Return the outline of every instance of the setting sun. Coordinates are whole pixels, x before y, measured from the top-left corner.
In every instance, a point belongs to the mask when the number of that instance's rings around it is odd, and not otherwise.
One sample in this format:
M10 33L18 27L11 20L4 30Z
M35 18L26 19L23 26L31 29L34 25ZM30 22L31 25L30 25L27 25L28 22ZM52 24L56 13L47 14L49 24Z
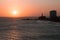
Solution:
M12 10L11 12L11 16L14 17L19 17L19 13L18 10Z
M12 13L13 15L17 15L17 11L15 9Z

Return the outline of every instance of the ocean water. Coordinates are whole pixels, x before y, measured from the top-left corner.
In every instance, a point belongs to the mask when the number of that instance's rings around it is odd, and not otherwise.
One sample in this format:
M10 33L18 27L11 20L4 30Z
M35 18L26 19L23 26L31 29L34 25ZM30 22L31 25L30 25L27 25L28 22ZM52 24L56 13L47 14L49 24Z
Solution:
M0 40L60 40L60 23L58 22L52 22L48 21L34 20L23 20L16 19L12 20L0 20Z

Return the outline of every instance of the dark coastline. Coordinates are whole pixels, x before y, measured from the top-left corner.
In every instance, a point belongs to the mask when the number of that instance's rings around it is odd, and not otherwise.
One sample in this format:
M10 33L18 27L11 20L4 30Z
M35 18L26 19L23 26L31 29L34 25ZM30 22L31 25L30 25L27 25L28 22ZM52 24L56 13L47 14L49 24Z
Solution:
M40 18L40 17L36 19L32 19L26 18L16 18L4 17L0 17L0 21L5 21L9 20L7 21L12 20L10 21L14 20L18 20L16 19L23 20L38 20L47 21L56 22L60 22L60 18Z

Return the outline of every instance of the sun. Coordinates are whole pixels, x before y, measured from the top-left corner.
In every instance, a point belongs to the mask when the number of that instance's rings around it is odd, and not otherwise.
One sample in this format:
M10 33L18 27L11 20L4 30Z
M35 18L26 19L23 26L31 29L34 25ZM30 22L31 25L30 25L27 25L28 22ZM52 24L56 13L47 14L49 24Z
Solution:
M13 15L17 15L17 11L15 10L13 11L12 12Z
M11 13L12 11L11 16L11 17L15 17L13 18L18 17L19 17L19 11L17 10L12 10Z

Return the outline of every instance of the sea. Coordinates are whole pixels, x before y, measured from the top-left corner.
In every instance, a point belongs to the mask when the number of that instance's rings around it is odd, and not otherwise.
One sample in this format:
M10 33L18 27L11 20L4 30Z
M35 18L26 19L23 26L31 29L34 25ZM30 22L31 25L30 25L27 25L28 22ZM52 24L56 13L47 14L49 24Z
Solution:
M0 40L60 40L60 23L58 22L45 21L41 20L26 20L14 19L10 20L12 19L5 20L1 19L3 20L0 19Z

